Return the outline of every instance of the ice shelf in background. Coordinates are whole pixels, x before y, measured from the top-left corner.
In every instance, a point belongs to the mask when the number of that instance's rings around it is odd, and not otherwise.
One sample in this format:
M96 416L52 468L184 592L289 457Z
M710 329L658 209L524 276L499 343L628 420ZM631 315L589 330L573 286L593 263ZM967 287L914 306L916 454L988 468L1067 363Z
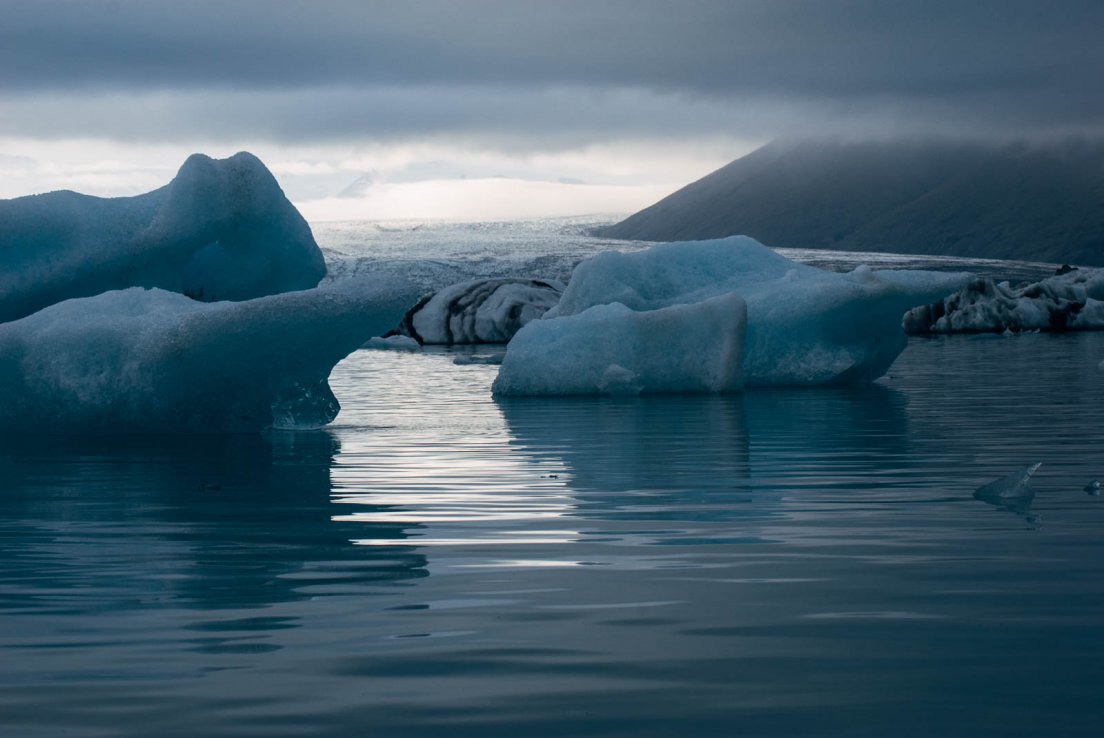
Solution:
M410 286L390 280L358 279L329 284L324 287L237 302L204 303L161 289L132 288L58 303L25 318L0 325L0 382L5 398L0 407L0 432L102 433L149 432L245 432L271 427L316 427L332 420L339 407L326 381L333 366L367 340L395 323L416 293Z
M169 185L136 197L102 198L63 191L0 201L0 322L17 319L60 301L130 287L156 287L204 300L240 300L316 286L325 274L325 262L306 222L286 198L272 175L255 156L242 152L221 161L199 154L189 157Z
M907 343L900 318L908 308L931 301L961 287L971 279L970 274L889 270L877 271L861 266L849 273L834 273L795 263L750 238L740 236L717 240L666 244L633 253L604 252L578 265L559 303L515 338L526 351L513 359L515 343L509 345L502 369L507 376L496 385L497 391L507 394L541 384L537 377L545 369L542 361L524 358L540 356L532 347L542 332L566 347L570 326L552 327L558 321L599 305L619 303L632 311L643 313L679 305L688 305L735 292L747 304L747 324L742 353L742 378L745 385L805 385L866 382L881 377ZM703 322L689 328L718 342L728 341L727 326ZM575 331L579 345L591 345L592 340L583 334L596 328L580 324ZM653 341L647 347L659 353L669 350ZM554 386L544 386L544 393L557 394ZM580 356L581 366L593 359Z
M508 342L523 325L540 316L557 303L565 286L556 280L508 279L477 280L452 285L422 299L405 314L400 325L389 334L409 336L421 343L446 345Z
M911 309L904 317L903 324L906 331L915 334L938 333L971 333L1038 330L1057 331L1104 329L1104 269L1074 269L1019 287L1013 287L1007 282L996 282L991 279L976 279L959 291L939 301Z

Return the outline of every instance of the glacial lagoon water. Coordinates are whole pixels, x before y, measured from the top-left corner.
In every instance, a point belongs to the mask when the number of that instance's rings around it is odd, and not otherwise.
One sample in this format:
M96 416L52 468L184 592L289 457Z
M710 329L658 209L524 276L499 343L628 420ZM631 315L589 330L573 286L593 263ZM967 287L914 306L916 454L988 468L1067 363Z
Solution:
M321 431L253 436L0 439L0 733L6 736L859 736L998 736L1099 735L1104 714L1104 499L1085 487L1104 473L1104 334L914 338L886 378L862 388L754 391L735 396L494 399L488 391L497 367L476 362L489 350L438 349L415 353L358 351L336 369L331 382L344 409L335 424ZM1040 461L1028 496L977 500L977 487Z

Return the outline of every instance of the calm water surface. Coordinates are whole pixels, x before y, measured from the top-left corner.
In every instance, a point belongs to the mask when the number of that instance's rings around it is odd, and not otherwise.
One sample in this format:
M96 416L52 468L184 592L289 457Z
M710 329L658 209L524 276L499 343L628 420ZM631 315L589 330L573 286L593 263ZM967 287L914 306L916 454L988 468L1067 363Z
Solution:
M460 352L358 352L337 368L332 383L345 409L328 431L255 437L3 440L0 444L0 730L5 736L552 736L953 736L1100 735L1104 717L1104 500L1083 490L1104 469L1104 334L914 340L885 379L865 388L749 392L742 396L494 400L489 391L495 366L452 364ZM973 498L975 488L1039 460L1033 498L994 503Z

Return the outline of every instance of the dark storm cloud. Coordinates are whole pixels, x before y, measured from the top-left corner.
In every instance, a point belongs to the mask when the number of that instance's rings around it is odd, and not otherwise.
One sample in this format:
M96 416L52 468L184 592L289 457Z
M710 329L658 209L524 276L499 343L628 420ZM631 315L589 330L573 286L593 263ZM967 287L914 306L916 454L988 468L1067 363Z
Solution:
M334 87L287 90L190 90L168 93L33 94L13 96L0 119L0 135L34 131L36 136L54 138L74 137L115 138L136 141L236 138L257 138L282 141L345 140L366 136L386 140L438 137L493 138L497 148L538 150L545 148L552 150L577 144L580 139L603 140L626 137L652 138L676 131L692 136L743 127L767 120L759 109L753 117L704 98L671 98L629 88L599 92L589 88L514 89L483 86L419 87Z
M47 0L0 2L0 94L13 104L12 121L26 118L50 99L118 93L292 93L305 99L343 89L347 102L307 113L286 108L267 126L273 136L343 135L346 130L394 129L423 125L420 116L368 105L397 89L440 98L420 106L444 117L439 125L494 127L496 110L461 100L464 94L517 101L516 111L497 111L526 128L551 130L554 122L578 131L617 115L606 99L591 101L602 113L581 112L574 123L564 111L543 121L532 116L544 112L537 100L548 89L581 91L574 101L586 105L588 95L628 90L674 103L691 99L712 111L728 105L732 114L709 113L707 120L718 130L732 125L808 127L810 116L843 123L851 113L863 121L915 119L920 125L1033 129L1099 128L1104 120L1104 53L1098 36L1104 25L1104 3L995 1L839 2L626 0L537 2L469 0L462 2L151 1ZM226 99L190 125L232 132L251 116L245 99ZM127 122L106 112L96 120L122 134ZM774 119L785 108L795 112L793 120ZM736 109L761 106L768 115Z

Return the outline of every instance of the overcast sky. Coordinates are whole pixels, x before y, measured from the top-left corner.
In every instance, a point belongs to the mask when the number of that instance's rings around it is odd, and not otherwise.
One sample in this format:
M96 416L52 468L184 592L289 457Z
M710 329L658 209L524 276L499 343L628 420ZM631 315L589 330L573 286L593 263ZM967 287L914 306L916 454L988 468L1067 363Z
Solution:
M136 193L162 184L191 150L222 156L246 148L266 160L292 198L313 217L479 217L632 210L773 138L822 135L879 136L930 134L1001 138L1100 132L1104 127L1104 2L925 1L545 0L391 2L236 0L0 0L0 198L64 187L105 195ZM511 187L510 203L495 210L494 183Z

